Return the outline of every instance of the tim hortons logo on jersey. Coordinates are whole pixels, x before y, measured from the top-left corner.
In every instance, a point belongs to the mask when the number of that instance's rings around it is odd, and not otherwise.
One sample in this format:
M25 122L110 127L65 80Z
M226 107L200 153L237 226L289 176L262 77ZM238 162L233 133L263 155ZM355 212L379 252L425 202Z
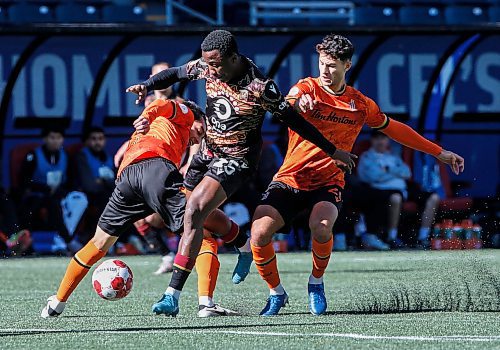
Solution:
M323 115L319 110L315 109L312 113L312 117L316 119L322 120L329 121L341 124L354 125L356 125L356 121L349 118L345 116L339 116L334 112L332 112L328 115Z

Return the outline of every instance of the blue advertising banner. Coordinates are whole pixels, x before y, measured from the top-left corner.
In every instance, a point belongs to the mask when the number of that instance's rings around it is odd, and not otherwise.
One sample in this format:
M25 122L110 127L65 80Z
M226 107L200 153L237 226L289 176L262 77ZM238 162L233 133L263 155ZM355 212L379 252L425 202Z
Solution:
M452 148L466 157L467 171L457 179L470 182L473 186L466 190L472 195L487 196L495 192L499 181L500 107L500 34L458 35L402 34L395 32L378 35L371 33L350 35L356 48L353 70L354 86L376 101L387 114L401 118L430 137L438 137L444 147ZM166 61L173 65L181 65L199 54L199 46L203 36L195 33L177 34L108 34L104 32L100 34L70 35L51 35L31 52L27 51L32 43L41 39L35 35L0 35L0 92L3 104L9 103L1 116L3 169L9 169L9 153L17 145L38 140L40 129L23 125L23 118L60 118L68 123L66 144L76 143L85 125L104 125L106 120L138 116L142 107L134 105L134 96L125 93L125 87L149 78L151 67L155 62ZM266 73L270 72L284 93L301 78L318 74L315 46L323 35L270 34L242 33L238 38L240 51L249 57ZM109 150L113 152L131 131L131 126L112 122L106 129L109 134ZM203 82L191 82L183 92L183 96L204 105L205 95ZM279 127L268 120L264 125L265 137L273 138ZM12 75L19 58L23 55L27 57L17 76ZM10 184L7 170L2 173L4 187ZM94 89L97 94L93 105L89 105L90 97ZM16 80L8 92L6 86L10 80Z

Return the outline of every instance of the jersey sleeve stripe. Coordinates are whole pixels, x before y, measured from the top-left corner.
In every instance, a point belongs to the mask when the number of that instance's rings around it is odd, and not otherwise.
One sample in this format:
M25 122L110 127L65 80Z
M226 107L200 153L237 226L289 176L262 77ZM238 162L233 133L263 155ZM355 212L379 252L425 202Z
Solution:
M389 124L390 120L390 118L388 118L385 114L384 117L385 115L385 119L384 122L380 125L372 128L376 130L381 130L386 128Z

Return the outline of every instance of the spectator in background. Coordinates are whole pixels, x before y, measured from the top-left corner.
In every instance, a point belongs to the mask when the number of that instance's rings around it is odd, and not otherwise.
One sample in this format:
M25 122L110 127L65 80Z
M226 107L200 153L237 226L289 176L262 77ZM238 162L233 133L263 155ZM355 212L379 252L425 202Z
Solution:
M89 226L94 228L97 224L98 219L104 208L114 188L115 174L113 159L105 150L106 142L106 137L103 129L98 127L91 127L89 130L85 131L83 136L84 146L76 156L76 165L77 171L76 176L77 188L81 191L85 193L90 204L89 210L87 210L86 221ZM80 242L84 244L87 242Z
M387 233L387 241L392 248L399 248L403 245L398 236L398 227L403 201L408 199L408 190L407 181L411 176L410 169L399 156L392 154L390 150L390 140L384 133L374 132L371 139L372 147L360 157L358 169L358 174L361 180L370 186L366 197L372 205L366 210L366 216L368 232ZM424 204L425 208L422 217L422 223L418 239L422 245L428 246L427 242L430 230L439 202L439 196L433 192L426 192L416 188L412 193L412 197Z
M60 236L64 239L66 243L70 243L72 238L64 223L60 202L67 192L67 179L68 157L63 147L64 138L64 134L62 130L56 127L48 127L42 131L43 144L27 154L21 167L22 173L22 177L21 181L24 192L22 196L22 210L23 222L27 224L30 229L44 229L57 230ZM44 208L48 215L42 218L41 212Z

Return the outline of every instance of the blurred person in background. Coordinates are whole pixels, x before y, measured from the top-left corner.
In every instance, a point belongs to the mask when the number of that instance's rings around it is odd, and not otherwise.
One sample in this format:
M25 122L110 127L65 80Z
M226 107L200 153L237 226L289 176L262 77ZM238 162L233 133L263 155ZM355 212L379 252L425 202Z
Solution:
M72 243L72 236L68 230L64 222L62 210L60 203L67 193L67 184L68 156L63 147L64 139L64 133L62 129L54 126L46 127L42 132L42 145L29 152L24 159L21 168L21 179L22 187L24 191L22 195L22 218L30 230L37 229L43 229L56 230L66 243L71 250ZM46 210L47 216L41 215L42 209Z
M380 132L373 132L371 139L371 148L360 157L358 171L359 179L369 185L365 195L367 201L373 203L381 203L381 205L371 206L366 212L366 219L369 233L361 236L363 243L378 240L372 233L386 233L389 246L396 249L404 246L398 235L398 226L403 202L409 198L409 190L407 182L411 177L411 170L403 161L400 156L393 154L390 149L390 139L384 134ZM437 189L435 185L431 185L429 181L423 181L424 187L422 191L413 185L410 198L424 204L424 210L422 214L422 222L418 238L421 245L428 246L428 237L439 203L439 195L432 191ZM385 251L388 247L381 241L377 246ZM437 162L433 163L438 166Z
M97 221L105 206L114 188L115 174L115 170L112 156L107 153L105 149L106 145L106 137L103 129L95 126L84 132L83 136L84 146L76 156L76 165L77 171L76 176L77 188L86 194L88 200L91 204L86 214L86 224L93 228L97 225ZM90 237L85 237L81 243L85 244Z

